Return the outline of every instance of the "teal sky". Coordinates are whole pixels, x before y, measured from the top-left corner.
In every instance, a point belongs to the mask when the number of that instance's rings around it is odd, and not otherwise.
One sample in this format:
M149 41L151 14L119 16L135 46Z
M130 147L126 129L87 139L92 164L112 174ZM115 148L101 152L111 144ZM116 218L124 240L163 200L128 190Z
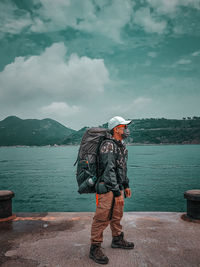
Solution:
M78 129L84 126L98 125L104 123L113 116L119 115L128 118L179 118L190 116L200 116L200 0L144 0L138 1L124 0L14 0L0 0L0 120L12 114L24 118L52 118L71 128Z

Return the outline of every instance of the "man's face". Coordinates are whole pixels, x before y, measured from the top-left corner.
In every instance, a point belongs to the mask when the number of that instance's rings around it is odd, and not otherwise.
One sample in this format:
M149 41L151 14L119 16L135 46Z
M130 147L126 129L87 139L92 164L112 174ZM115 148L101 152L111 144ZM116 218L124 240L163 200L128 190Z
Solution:
M125 129L127 129L127 125L119 125L115 127L116 134L117 132L120 136L121 135L123 134Z
M126 139L130 134L130 132L127 126L128 125L119 125L114 128L114 133L118 135L119 138L120 136L120 139Z

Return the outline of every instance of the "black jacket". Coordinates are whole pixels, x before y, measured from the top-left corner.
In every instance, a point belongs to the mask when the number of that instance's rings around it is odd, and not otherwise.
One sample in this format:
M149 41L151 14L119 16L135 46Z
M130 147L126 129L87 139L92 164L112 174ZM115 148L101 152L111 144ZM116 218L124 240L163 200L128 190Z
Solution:
M99 153L99 168L100 182L104 182L106 187L107 187L108 191L113 191L115 197L116 196L120 196L121 194L120 190L121 190L125 189L129 187L129 180L127 176L127 166L128 152L125 145L120 141L117 141L112 138L113 139L108 139L104 140L100 146Z

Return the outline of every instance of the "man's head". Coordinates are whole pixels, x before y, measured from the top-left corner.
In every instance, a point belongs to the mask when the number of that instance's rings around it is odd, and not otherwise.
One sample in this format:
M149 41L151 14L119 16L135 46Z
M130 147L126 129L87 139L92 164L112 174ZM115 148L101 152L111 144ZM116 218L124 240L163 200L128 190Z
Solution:
M120 140L121 140L127 137L129 134L127 127L127 125L131 123L131 120L126 120L123 118L119 116L114 116L116 117L111 118L108 123L108 127L112 134L115 139Z
M131 120L126 120L123 118L119 116L116 116L112 118L108 121L108 129L111 130L115 127L119 125L127 125L131 123Z

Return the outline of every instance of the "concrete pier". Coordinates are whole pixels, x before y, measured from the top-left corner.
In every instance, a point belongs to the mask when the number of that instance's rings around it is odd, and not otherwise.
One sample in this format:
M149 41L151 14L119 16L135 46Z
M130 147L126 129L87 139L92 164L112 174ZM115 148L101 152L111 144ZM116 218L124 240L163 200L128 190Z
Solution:
M94 213L88 212L79 213L74 212L64 213L17 213L15 218L11 221L4 222L0 222L0 267L30 267L35 266L42 267L49 266L47 267L100 266L91 260L88 256L90 244L90 230L92 219ZM200 223L188 222L181 219L182 213L160 212L125 212L122 222L125 238L135 243L135 248L131 250L112 249L110 246L111 242L111 232L109 226L104 232L103 252L109 257L109 264L106 266L147 267L155 266L170 267L176 266L185 267L195 267L200 266Z

